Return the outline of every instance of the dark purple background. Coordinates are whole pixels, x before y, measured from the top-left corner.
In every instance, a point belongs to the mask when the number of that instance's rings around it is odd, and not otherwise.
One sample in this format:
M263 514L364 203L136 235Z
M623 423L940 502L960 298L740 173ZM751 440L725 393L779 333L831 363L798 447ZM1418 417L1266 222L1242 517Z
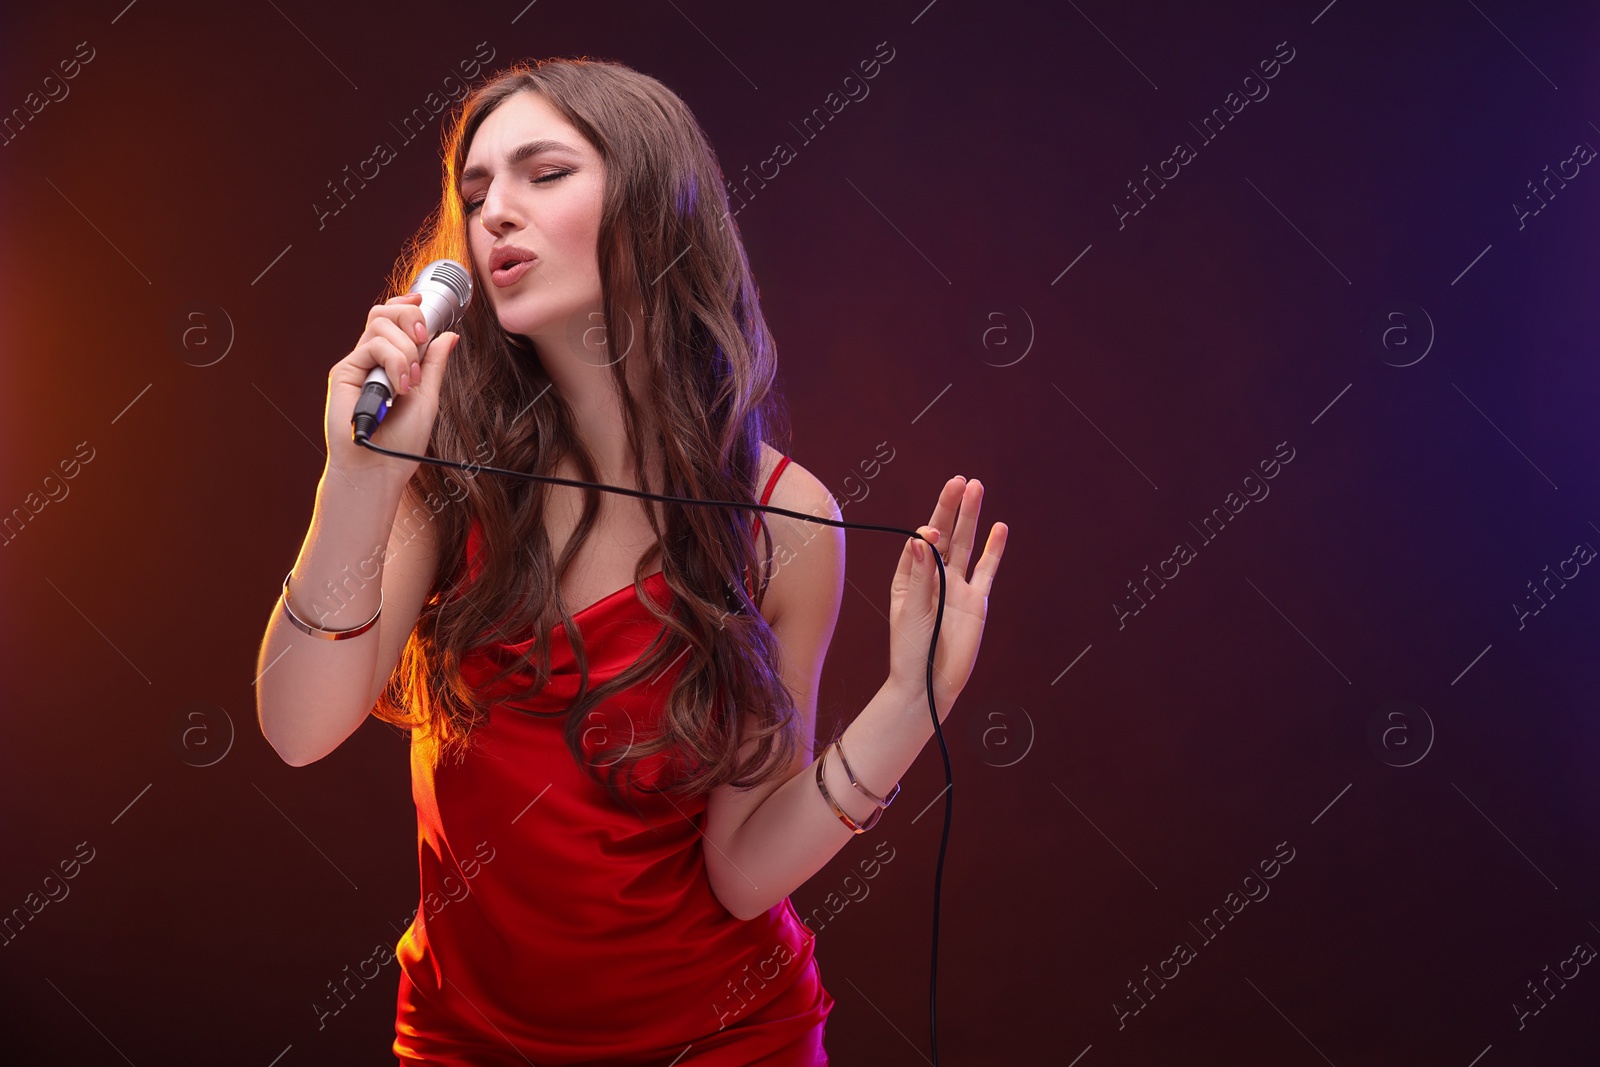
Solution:
M7 314L0 509L19 507L84 440L96 451L56 500L3 543L6 821L0 912L19 906L84 841L95 857L0 953L8 1063L390 1063L396 966L318 1031L312 1004L331 980L401 932L416 902L414 823L403 734L371 722L331 756L302 770L283 765L256 730L252 683L260 635L311 517L327 368L348 350L393 258L438 193L434 133L415 140L320 231L312 203L485 40L496 60L585 53L625 61L671 85L698 114L731 177L788 142L798 154L737 216L780 350L800 461L830 485L851 521L917 526L950 474L984 480L984 521L1011 527L977 673L947 725L956 786L941 940L941 1057L946 1064L1570 1064L1595 1062L1600 978L1587 966L1519 1029L1514 1003L1581 943L1600 946L1595 639L1600 583L1586 568L1520 628L1513 604L1582 542L1600 544L1596 470L1598 177L1590 165L1519 227L1529 182L1600 137L1593 7L1550 3L1065 4L744 5L702 2L519 5L133 4L114 1L5 16L0 109L18 108L83 40L96 51L69 88L1 148L0 290ZM923 1062L933 868L943 770L930 744L883 823L793 895L809 915L884 841L896 857L817 931L822 976L837 999L827 1043L838 1065ZM883 679L893 537L853 531L845 603L823 681L821 733L855 713ZM1210 144L1192 129L1282 41L1295 56ZM1211 544L1192 530L1283 441L1295 457ZM1192 929L1283 842L1295 855L1212 943ZM882 41L895 56L813 142L794 130ZM1116 203L1182 139L1197 157L1119 228ZM1122 627L1113 607L1182 540L1197 556ZM1182 941L1197 954L1136 1016L1127 986ZM185 314L204 305L215 352L232 320L235 343L214 365L173 341ZM192 701L213 706L201 744L174 739Z

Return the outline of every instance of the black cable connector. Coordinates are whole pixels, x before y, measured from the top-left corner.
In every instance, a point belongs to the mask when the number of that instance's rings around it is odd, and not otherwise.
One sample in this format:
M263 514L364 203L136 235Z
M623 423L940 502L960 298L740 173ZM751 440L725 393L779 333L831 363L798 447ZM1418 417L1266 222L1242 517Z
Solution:
M391 397L381 384L376 382L367 382L354 408L352 421L353 431L353 439L359 444L370 446L370 437L385 416L391 403Z

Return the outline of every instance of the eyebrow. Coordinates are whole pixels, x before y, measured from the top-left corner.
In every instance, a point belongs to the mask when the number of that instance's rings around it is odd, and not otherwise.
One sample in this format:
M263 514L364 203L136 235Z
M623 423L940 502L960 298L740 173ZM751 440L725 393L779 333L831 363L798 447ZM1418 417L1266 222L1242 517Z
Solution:
M507 166L514 166L539 153L552 150L577 151L565 143L549 139L540 139L522 144L509 152L506 158ZM490 172L488 168L482 165L473 165L464 169L460 176L459 184L463 185L471 181L489 176Z

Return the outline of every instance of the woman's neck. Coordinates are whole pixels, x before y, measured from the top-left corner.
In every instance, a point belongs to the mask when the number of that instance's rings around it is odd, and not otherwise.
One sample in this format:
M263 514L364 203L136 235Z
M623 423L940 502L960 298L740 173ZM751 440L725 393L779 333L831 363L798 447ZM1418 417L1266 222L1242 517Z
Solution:
M577 436L595 463L599 482L641 489L635 485L633 449L628 440L622 400L616 378L618 358L606 347L549 346L535 341L536 353L554 388L572 411ZM636 331L620 361L643 422L644 444L648 450L655 434L654 410L648 402L648 371L641 338ZM652 465L651 479L659 479L659 463ZM637 308L629 318L634 322L640 321ZM586 340L591 335L585 332L578 335Z

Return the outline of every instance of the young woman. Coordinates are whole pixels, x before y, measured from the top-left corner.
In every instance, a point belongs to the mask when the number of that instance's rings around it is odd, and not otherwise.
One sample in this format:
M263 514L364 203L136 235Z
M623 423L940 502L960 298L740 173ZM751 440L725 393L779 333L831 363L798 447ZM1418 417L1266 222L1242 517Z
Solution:
M324 757L371 714L410 729L422 903L396 949L401 969L393 1051L401 1061L436 1064L825 1065L822 1035L832 1003L789 895L875 819L933 731L924 680L939 584L928 544L908 539L889 590L889 678L832 745L814 752L817 686L844 588L844 531L786 516L664 502L399 460L353 445L350 415L369 369L381 364L399 392L374 441L391 449L690 498L749 501L836 519L839 507L817 478L768 442L776 433L775 354L713 152L684 102L658 82L623 65L583 59L514 65L463 100L445 143L443 200L389 280L401 292L422 264L447 256L470 267L476 289L459 328L427 343L416 295L372 307L359 343L329 374L326 463L311 528L266 632L257 695L262 732L297 767ZM946 602L936 661L934 702L942 720L971 675L1007 530L996 523L969 580L983 487L956 476L943 485L923 536L948 560Z

